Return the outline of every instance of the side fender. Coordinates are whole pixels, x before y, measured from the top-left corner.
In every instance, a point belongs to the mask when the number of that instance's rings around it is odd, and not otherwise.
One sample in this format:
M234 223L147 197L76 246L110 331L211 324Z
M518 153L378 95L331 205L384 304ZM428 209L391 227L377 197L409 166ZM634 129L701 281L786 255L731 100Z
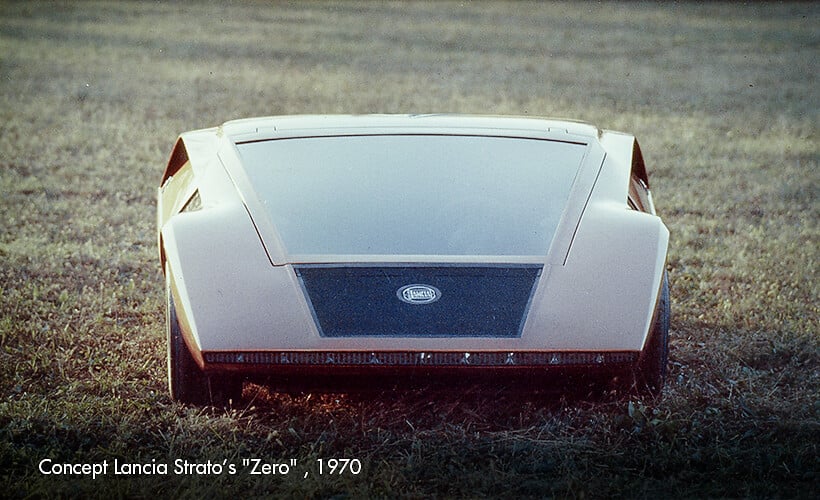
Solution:
M316 328L307 321L312 317L300 291L297 280L290 266L273 266L268 258L245 207L240 203L224 203L219 205L193 212L178 214L171 218L162 231L165 253L174 281L181 323L189 325L190 332L184 332L199 350L216 350L236 347L259 348L270 345L271 336L300 332L305 335ZM280 314L300 308L304 314Z
M543 292L534 305L533 321L527 326L533 330L548 332L546 341L561 348L607 350L641 350L651 323L665 266L669 232L658 217L637 211L628 210L624 205L613 202L590 203L587 207L564 266L552 266Z

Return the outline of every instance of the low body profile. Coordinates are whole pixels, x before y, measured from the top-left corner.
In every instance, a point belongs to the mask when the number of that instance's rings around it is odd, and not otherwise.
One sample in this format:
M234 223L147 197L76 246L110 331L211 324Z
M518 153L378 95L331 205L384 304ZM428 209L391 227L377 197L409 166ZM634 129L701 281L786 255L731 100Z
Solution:
M251 374L289 381L312 376L468 376L473 373L525 373L529 376L567 368L631 373L644 390L659 391L665 375L669 313L668 285L664 271L669 233L655 213L641 151L634 137L576 122L524 118L432 115L371 116L281 116L233 121L216 128L182 133L174 148L158 191L158 237L167 293L169 382L172 397L185 402L221 402L241 396L242 381Z

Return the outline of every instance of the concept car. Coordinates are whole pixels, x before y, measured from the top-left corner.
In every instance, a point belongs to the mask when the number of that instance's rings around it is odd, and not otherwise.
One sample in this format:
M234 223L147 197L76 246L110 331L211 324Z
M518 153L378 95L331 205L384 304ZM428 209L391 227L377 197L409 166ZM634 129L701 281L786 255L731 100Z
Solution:
M658 393L665 379L670 309L665 267L669 232L655 212L640 148L633 136L577 122L527 118L436 115L272 116L232 121L219 127L180 134L158 188L158 238L161 264L166 279L169 387L173 399L194 403L222 403L241 396L243 380L258 375L274 385L316 381L403 379L520 375L536 386L541 375L572 371L625 374L642 390Z

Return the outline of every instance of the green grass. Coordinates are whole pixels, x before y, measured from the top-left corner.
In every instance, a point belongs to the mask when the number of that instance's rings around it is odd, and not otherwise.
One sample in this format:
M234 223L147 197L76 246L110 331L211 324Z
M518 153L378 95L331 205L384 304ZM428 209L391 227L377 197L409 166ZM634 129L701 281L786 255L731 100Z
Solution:
M378 3L195 5L146 2L2 3L0 7L0 458L2 496L229 496L366 497L370 496L523 497L813 497L820 479L820 364L818 330L818 250L820 235L817 54L820 9L810 3L740 6L720 4ZM165 390L163 285L155 245L155 187L177 133L245 116L328 112L460 112L570 117L637 134L648 163L657 209L672 232L669 260L673 310L669 385L656 401L616 394L593 402L574 395L511 395L494 388L474 388L465 393L430 394L417 390L374 397L345 394L288 396L251 386L241 406L225 409L187 407L170 402ZM40 475L36 464L44 458L67 463L175 461L240 463L246 457L273 463L296 459L298 476L180 475L78 477ZM357 458L364 464L360 475L301 476L316 459Z

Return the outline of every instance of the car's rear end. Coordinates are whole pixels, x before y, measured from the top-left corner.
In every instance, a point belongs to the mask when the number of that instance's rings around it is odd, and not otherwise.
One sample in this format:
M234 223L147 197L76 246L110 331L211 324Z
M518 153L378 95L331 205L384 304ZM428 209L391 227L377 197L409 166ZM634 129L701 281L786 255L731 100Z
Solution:
M220 129L200 132L181 142L199 201L197 210L160 215L161 243L180 334L203 376L212 380L237 374L261 374L294 384L326 374L328 382L347 375L371 381L382 377L493 374L542 374L554 369L629 370L638 363L657 316L668 234L657 216L629 205L627 199L634 172L634 138L570 122L501 118L406 117L287 117L230 122Z

